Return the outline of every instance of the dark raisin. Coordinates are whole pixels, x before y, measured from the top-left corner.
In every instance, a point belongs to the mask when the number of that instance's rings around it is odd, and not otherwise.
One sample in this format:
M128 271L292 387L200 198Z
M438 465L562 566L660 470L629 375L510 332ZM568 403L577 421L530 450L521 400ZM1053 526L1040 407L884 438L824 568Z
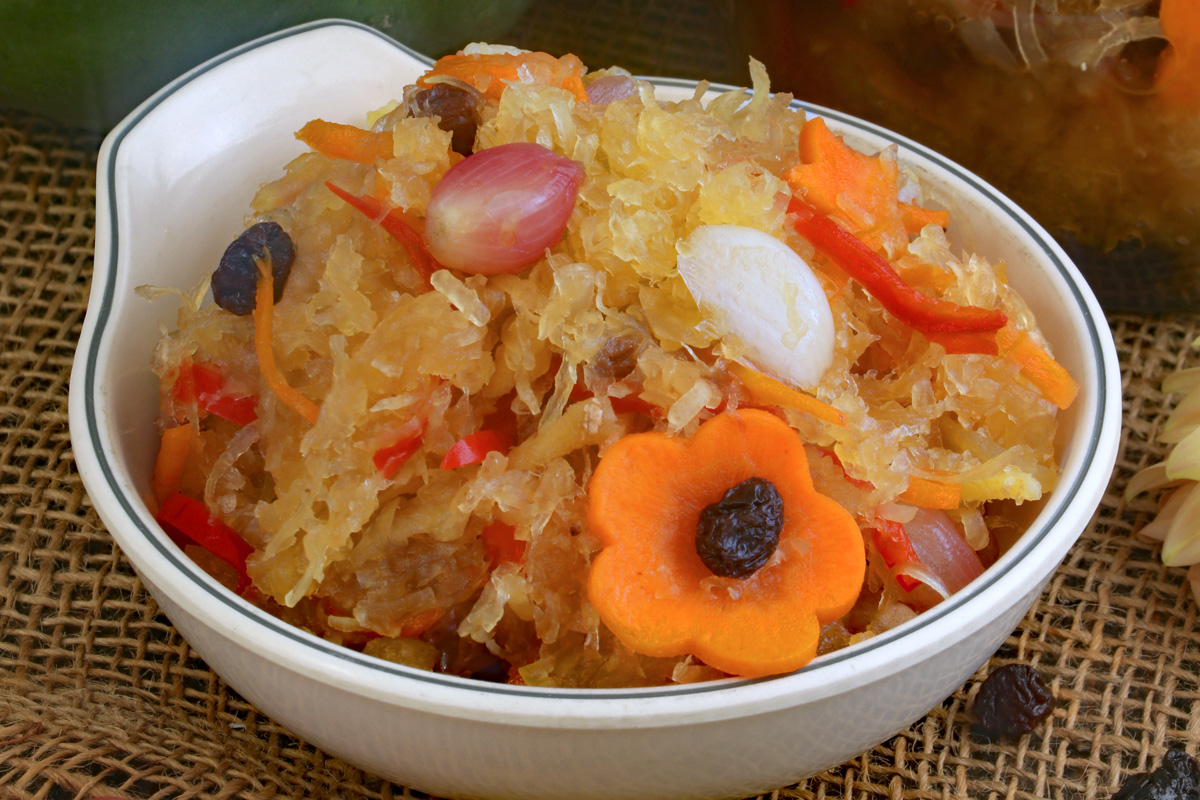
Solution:
M783 525L783 501L774 484L764 479L755 477L742 482L727 491L720 500L708 506L701 512L696 538L696 549L704 564L715 574L722 577L743 578L752 574L763 566L775 551Z
M509 667L507 663L499 660L495 660L488 665L474 671L470 677L477 680L495 683L507 683L509 676Z
M642 348L642 341L638 336L624 335L611 338L605 341L592 361L593 368L599 377L619 381L628 376L637 367L637 358Z
M1167 752L1158 768L1150 772L1141 773L1130 776L1114 796L1112 800L1200 800L1200 762L1182 750L1175 749Z
M248 228L229 245L212 277L211 286L215 302L220 307L238 315L250 314L254 308L258 274L258 263L266 254L270 255L275 303L280 300L295 257L295 250L292 240L279 224L272 222L260 222Z
M1029 732L1052 713L1054 701L1053 696L1035 668L1022 664L1011 664L1003 666L991 673L981 686L973 703L972 712L977 721L976 729L988 737L1015 737Z
M415 116L439 118L439 129L452 133L452 150L463 155L472 154L479 119L481 100L480 96L470 90L452 84L438 83L413 94L409 106Z

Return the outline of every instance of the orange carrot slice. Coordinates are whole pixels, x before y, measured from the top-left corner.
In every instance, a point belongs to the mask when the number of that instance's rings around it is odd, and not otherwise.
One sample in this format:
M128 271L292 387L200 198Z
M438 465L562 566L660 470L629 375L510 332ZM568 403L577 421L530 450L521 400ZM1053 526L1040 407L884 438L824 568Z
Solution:
M862 586L866 566L864 539L854 518L835 501L815 491L802 440L788 425L766 411L749 409L717 415L702 424L690 440L653 432L622 436L602 457L589 482L587 520L602 549L591 564L587 584L588 597L602 621L630 649L656 658L690 654L727 673L753 677L794 670L816 655L821 625L841 617L853 606ZM788 512L778 540L783 557L747 580L739 580L735 593L710 590L715 575L697 554L697 522L703 509L720 500L727 491L754 476L774 485Z
M847 421L845 414L839 410L811 396L794 389L779 381L755 370L737 363L731 363L728 370L741 381L755 400L764 404L802 411L833 425L844 426Z
M850 147L830 130L822 118L814 117L803 124L799 137L800 164L787 172L786 179L795 192L824 214L835 214L849 222L853 231L876 246L883 235L888 234L896 238L906 238L898 201L898 170L894 162L866 155Z
M822 118L814 117L803 124L799 137L799 152L801 164L789 170L785 177L792 189L824 214L835 214L850 223L854 232L876 247L886 238L901 240L918 233L929 223L945 228L949 223L949 212L899 202L899 171L895 162L878 156L868 156L845 144L844 140L831 132Z
M1033 384L1041 394L1061 409L1069 407L1077 395L1080 386L1060 364L1025 332L1016 329L1010 324L996 332L996 340L1002 354L1020 366L1021 374Z
M268 386L283 403L291 408L312 424L316 422L320 409L311 401L288 383L286 377L277 369L273 351L273 308L274 304L273 283L269 255L259 262L259 280L256 290L256 300L253 313L255 349L261 373Z
M391 132L378 132L366 130L353 126L329 122L319 119L308 122L294 135L314 150L330 158L347 160L365 164L373 164L379 159L389 159L393 157L394 142Z
M189 423L175 427L167 428L163 432L158 453L152 473L151 486L156 499L161 507L169 497L179 492L183 473L191 453L192 445L197 435Z

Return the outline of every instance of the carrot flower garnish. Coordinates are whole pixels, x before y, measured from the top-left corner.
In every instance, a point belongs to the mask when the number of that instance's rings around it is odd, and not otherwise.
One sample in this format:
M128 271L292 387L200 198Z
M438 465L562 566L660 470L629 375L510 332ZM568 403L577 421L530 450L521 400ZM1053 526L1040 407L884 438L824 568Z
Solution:
M821 624L841 618L857 600L865 572L865 544L855 520L838 503L814 490L801 438L788 425L766 411L746 410L712 417L689 440L660 433L633 434L620 440L603 455L589 486L588 522L603 546L588 575L588 597L601 618L626 646L644 655L664 657L692 654L720 671L743 676L762 676L795 670L815 657ZM698 531L704 510L720 502L730 489L754 479L772 483L782 502L782 523L774 551L764 565L745 577L719 577L698 552Z

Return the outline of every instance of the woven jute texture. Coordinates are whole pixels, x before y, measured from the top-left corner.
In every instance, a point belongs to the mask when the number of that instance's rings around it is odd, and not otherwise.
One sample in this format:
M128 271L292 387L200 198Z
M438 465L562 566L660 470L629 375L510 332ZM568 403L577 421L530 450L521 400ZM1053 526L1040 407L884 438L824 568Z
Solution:
M84 315L93 255L96 140L13 112L0 115L0 548L0 798L86 798L97 795L143 798L381 798L420 796L324 754L264 716L209 670L165 619L99 521L76 474L67 426L67 389L72 360ZM981 672L910 729L845 765L771 795L783 798L1108 798L1129 774L1154 766L1168 748L1200 749L1200 629L1197 606L1181 570L1169 570L1133 535L1155 509L1152 498L1125 505L1120 494L1131 473L1165 453L1151 438L1175 399L1159 392L1161 378L1200 361L1190 344L1200 331L1200 318L1110 317L1122 367L1125 419L1117 468L1097 514L1028 616ZM1036 665L1056 694L1056 708L1048 723L1015 742L991 743L973 734L967 710L983 676L1013 661Z

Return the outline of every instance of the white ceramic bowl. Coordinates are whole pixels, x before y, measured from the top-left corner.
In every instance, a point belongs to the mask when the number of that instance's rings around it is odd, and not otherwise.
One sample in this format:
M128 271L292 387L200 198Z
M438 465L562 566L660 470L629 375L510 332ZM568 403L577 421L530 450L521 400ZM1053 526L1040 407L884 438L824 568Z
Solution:
M958 688L996 649L1024 615L1092 515L1108 482L1117 450L1121 409L1118 364L1111 337L1097 303L1074 266L1041 228L987 184L930 151L869 124L818 108L833 128L869 152L898 141L903 160L920 171L933 194L956 209L951 236L990 257L1006 259L1011 281L1032 305L1059 359L1083 385L1079 397L1062 419L1062 477L1015 548L954 598L891 632L817 660L790 676L643 690L550 690L489 684L412 670L337 647L263 613L222 588L188 560L157 527L144 501L155 448L156 381L148 370L159 318L174 312L134 296L139 283L190 287L236 233L254 189L303 149L292 133L313 117L353 123L391 99L430 62L367 27L327 21L296 28L249 44L199 67L149 99L111 133L100 152L95 276L71 383L70 424L77 463L96 509L172 622L218 674L256 706L310 742L375 773L427 792L463 797L533 798L716 797L766 792L851 758L908 726ZM694 83L658 80L661 97L692 95Z

